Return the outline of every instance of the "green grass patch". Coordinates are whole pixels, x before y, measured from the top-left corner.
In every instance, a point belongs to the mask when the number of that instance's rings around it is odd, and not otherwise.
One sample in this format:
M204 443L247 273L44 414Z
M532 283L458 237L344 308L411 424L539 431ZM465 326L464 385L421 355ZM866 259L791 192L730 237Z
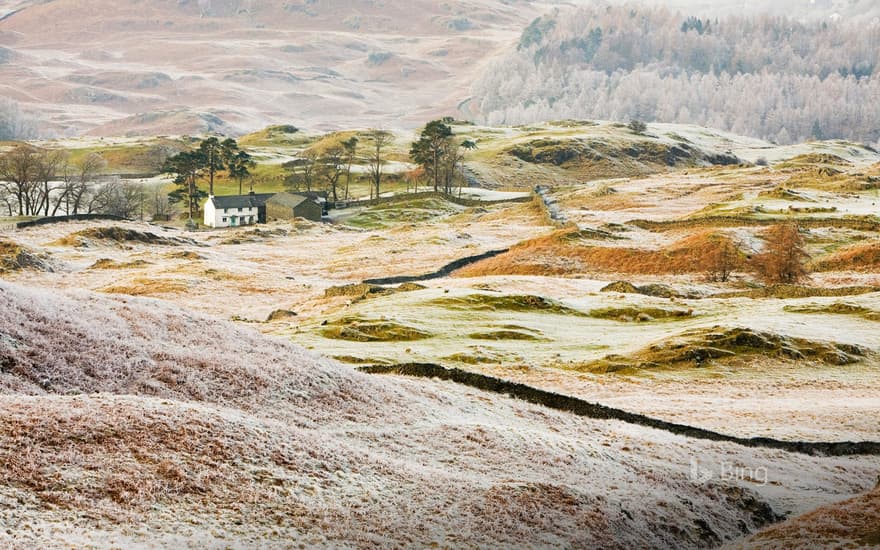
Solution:
M382 229L392 227L397 225L423 223L443 218L459 212L459 207L441 199L434 198L407 200L369 207L345 221L346 224L363 229Z
M69 149L69 161L72 165L76 166L92 153L98 153L107 163L104 172L108 174L146 175L154 175L159 173L166 157L186 149L188 145L180 139L157 138L146 142L126 144L113 144Z
M241 137L238 141L239 145L245 147L281 147L300 146L309 143L310 139L307 135L300 133L299 129L292 125L274 125Z

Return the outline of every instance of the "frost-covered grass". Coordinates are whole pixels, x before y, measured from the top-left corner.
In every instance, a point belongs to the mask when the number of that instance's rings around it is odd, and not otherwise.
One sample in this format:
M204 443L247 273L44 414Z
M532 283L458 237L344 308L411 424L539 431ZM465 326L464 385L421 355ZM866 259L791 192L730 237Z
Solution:
M687 439L616 422L590 420L445 383L363 375L277 339L152 300L107 298L86 292L48 293L2 282L0 328L3 371L0 428L0 503L0 519L6 527L0 540L12 546L196 544L222 540L229 547L406 545L547 546L649 546L704 547L710 532L720 541L732 540L765 525L774 513L802 511L867 490L874 472L869 458L816 458ZM689 481L690 456L699 456L703 468L719 472L727 462L767 469L770 485L741 480Z
M551 195L578 226L562 233L547 227L535 203L455 209L455 213L368 230L306 222L192 233L132 222L67 223L4 233L2 239L46 258L55 271L14 270L0 284L0 391L9 422L0 420L0 451L11 472L0 490L0 522L33 530L13 528L16 545L39 546L41 540L136 546L147 539L179 547L195 540L215 546L276 546L291 541L307 545L707 546L701 519L723 540L743 535L727 518L754 521L755 502L769 502L777 512L802 512L869 488L877 466L870 459L810 459L694 442L614 423L589 422L436 381L371 378L354 371L354 365L436 361L631 411L736 435L808 440L875 439L879 377L875 323L847 311L880 311L879 293L836 297L829 287L880 284L868 257L848 245L870 245L869 233L833 227L810 228L806 234L815 261L845 250L848 255L814 276L810 288L782 289L784 293L751 287L748 274L736 273L731 283L709 283L687 263L699 259L714 232L734 239L745 253L761 250L760 227L662 229L655 232L626 223L632 218L667 220L685 217L715 201L758 200L761 191L777 189L763 169L708 169L644 180L617 180L555 190ZM626 356L652 346L662 347L686 332L738 327L823 344L856 344L872 351L850 366L755 353L710 362L697 369L640 369L628 374L580 372L575 367L614 354ZM465 276L427 282L395 293L358 284L364 279L431 272L456 259L544 238L554 249L598 250L590 260L623 257L634 266L674 264L620 277L597 261L576 269L557 257L567 276ZM706 489L686 481L692 455L720 467L722 459L773 470L776 484L733 483L733 488ZM304 352L290 341L338 358L347 366ZM677 258L675 243L694 245L691 254ZM850 271L855 256L868 258L864 271ZM431 335L423 339L397 338L412 329ZM531 247L521 259L539 264ZM44 440L21 426L39 426ZM752 502L740 487L756 491ZM805 191L813 199L833 196Z

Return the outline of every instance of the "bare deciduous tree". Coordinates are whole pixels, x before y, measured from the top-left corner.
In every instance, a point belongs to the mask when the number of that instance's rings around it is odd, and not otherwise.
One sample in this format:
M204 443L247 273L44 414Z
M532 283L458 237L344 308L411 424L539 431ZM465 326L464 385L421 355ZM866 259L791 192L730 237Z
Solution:
M13 201L17 206L17 215L29 216L35 213L38 192L35 190L37 177L38 150L30 145L22 144L0 156L0 176L8 193L13 197Z
M346 156L344 147L340 144L336 144L326 148L317 161L318 173L322 179L326 182L328 190L334 203L338 201L338 186L340 178L345 171L345 160Z
M144 186L138 182L124 181L114 178L97 188L89 201L89 213L103 214L132 219L138 218L144 209L146 197Z
M42 212L44 216L49 216L51 207L52 197L55 193L55 191L64 188L56 185L59 173L63 167L68 155L67 151L59 150L41 150L36 157L35 176L35 183L36 187L39 191L38 203L36 209L36 213Z
M149 204L145 206L153 220L163 220L168 219L172 212L171 205L167 193L164 192L164 186L161 184L154 184L147 194Z
M348 200L350 196L350 186L352 178L352 166L357 154L357 146L359 142L357 136L353 136L343 142L342 144L345 150L347 167L346 168L346 183L344 195L344 199Z
M62 192L57 201L55 212L63 202L66 214L77 214L84 209L91 190L98 185L100 176L107 165L106 161L99 153L91 153L74 164L66 164L64 170Z
M385 164L384 152L387 146L391 143L393 136L391 133L380 129L370 129L368 136L371 142L370 153L368 160L369 164L369 170L371 181L371 196L379 197L384 164Z
M284 184L287 189L295 192L300 190L303 186L307 192L311 192L316 178L316 169L318 154L314 151L309 149L305 151L297 158L291 161L284 163L283 167L288 173L285 179Z

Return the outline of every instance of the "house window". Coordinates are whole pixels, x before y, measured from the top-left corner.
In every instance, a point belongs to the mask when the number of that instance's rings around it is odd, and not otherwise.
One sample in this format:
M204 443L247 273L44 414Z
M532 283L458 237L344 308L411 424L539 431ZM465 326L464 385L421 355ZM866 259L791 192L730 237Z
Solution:
M225 217L223 217L222 220L223 223L226 223L227 222L227 218Z

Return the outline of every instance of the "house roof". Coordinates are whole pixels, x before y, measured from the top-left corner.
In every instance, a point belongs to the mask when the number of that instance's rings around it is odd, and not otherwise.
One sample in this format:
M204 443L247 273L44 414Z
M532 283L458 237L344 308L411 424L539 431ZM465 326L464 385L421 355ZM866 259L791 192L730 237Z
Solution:
M290 208L294 208L306 201L310 200L310 198L305 196L283 192L276 194L266 201L286 207Z
M266 194L231 195L227 196L215 196L210 199L213 203L215 208L221 209L238 208L251 208L261 206L269 199L275 195L271 193Z

